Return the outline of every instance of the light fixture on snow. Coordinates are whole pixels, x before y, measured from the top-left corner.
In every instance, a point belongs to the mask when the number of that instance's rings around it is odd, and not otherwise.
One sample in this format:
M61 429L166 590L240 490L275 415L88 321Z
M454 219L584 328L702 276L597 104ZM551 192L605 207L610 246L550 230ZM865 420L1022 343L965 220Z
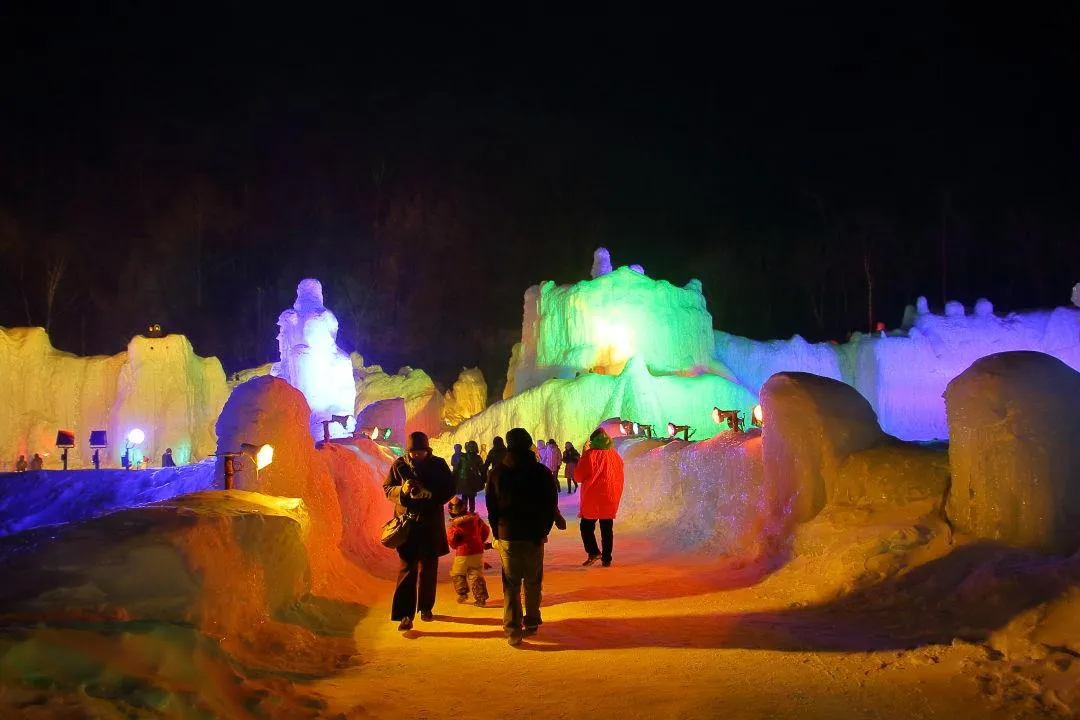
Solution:
M678 433L682 433L684 441L689 441L690 433L690 427L687 425L679 425L669 422L667 426L668 437L674 439Z
M273 463L274 451L272 445L266 444L259 446L247 443L241 443L239 452L216 453L223 458L224 487L227 491L233 489L237 458L247 458L253 463L255 470L255 483L258 487L258 471Z
M93 430L90 434L89 446L95 451L92 456L92 460L95 470L100 469L100 450L108 447L107 430Z
M392 430L392 428L388 427L384 429L382 439L385 440L389 440L391 436Z
M726 422L731 430L738 432L744 432L744 417L736 410L722 410L714 406L712 413L714 422L721 425Z
M330 433L329 428L330 424L337 422L344 428L347 430L347 424L352 415L331 415L330 419L325 419L321 421L324 435L323 441L327 443L330 439Z
M56 447L63 450L61 457L63 464L63 468L66 472L68 468L68 449L75 447L75 435L73 431L63 430L58 430L56 440Z
M131 459L131 450L142 443L145 439L145 432L138 428L133 428L126 436L126 444L124 453L122 457L122 465L124 469L131 469L132 464Z
M760 428L763 427L764 423L762 406L758 404L753 407L751 418L751 424L756 427Z

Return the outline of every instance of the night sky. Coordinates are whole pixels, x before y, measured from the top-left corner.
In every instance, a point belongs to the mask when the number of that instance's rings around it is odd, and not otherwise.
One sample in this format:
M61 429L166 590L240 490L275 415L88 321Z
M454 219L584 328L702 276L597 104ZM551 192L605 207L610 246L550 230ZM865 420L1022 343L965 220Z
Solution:
M937 8L749 9L651 15L528 12L378 15L365 12L319 13L302 3L279 15L258 6L205 13L103 3L78 12L26 2L0 11L0 255L7 280L0 289L0 325L48 325L55 346L76 353L116 353L151 321L191 337L198 354L219 356L229 372L276 359L275 322L302 277L318 277L341 324L340 344L393 371L404 364L425 368L445 386L462 366L480 365L497 394L520 326L522 292L543 279L568 282L587 277L594 247L609 246L616 264L641 263L654 278L703 281L716 328L760 338L839 339L880 319L892 328L919 294L940 309L945 297L969 304L986 295L1002 310L1068 304L1069 290L1080 278L1076 16L1071 3L1030 3L1002 12Z

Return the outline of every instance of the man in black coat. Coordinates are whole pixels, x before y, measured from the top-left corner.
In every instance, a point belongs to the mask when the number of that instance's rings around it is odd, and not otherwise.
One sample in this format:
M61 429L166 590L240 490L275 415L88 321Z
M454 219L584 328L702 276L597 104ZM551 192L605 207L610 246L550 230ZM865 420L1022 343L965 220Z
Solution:
M523 635L534 635L542 622L540 610L545 542L554 522L565 530L565 522L558 510L558 492L549 469L539 463L531 450L532 439L526 429L516 428L507 433L507 453L501 464L492 468L486 487L486 496L494 542L501 556L504 593L504 628L509 644L519 645ZM525 609L522 613L521 591L524 583Z
M387 498L395 503L395 514L414 513L417 517L404 544L397 549L401 563L395 593L393 598L391 619L399 622L399 629L404 631L412 628L413 617L419 609L421 620L432 621L438 573L438 558L449 553L444 517L443 507L454 494L454 479L450 469L442 458L432 455L427 436L421 432L410 433L405 455L393 463L383 488Z

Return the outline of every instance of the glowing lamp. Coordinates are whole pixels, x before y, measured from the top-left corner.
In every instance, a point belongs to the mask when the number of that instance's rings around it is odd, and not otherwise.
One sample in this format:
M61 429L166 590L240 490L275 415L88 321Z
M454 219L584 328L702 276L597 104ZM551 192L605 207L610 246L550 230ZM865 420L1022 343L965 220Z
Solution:
M722 410L715 406L712 412L713 420L718 424L722 424L727 423L730 430L741 432L744 430L744 417L736 410Z
M373 440L377 440L379 437L379 432L380 430L378 426L374 426L370 432L369 437Z
M754 427L764 427L762 405L758 404L754 406L752 411L751 422Z
M384 429L383 436L383 440L389 440L391 436L392 430L392 428L388 427Z
M145 439L145 432L138 428L133 428L127 435L127 442L131 445L140 445Z
M674 439L679 433L682 433L684 441L689 441L690 433L690 427L687 425L677 425L669 422L667 426L669 439L670 438Z
M634 422L632 426L634 436L640 434L640 428L638 423Z
M260 470L271 464L273 460L274 451L272 446L268 444L265 444L261 446L256 454L256 466L257 470Z

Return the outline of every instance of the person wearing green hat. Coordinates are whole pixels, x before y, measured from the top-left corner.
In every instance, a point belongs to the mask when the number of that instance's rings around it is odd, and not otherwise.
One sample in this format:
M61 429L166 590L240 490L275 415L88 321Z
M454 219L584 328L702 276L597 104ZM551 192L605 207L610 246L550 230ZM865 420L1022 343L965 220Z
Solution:
M582 564L589 567L599 561L605 567L611 566L613 547L613 523L617 513L624 487L624 468L622 458L614 448L611 438L602 428L598 428L592 434L574 471L574 480L580 485L580 503L579 507L580 531L587 558ZM601 546L596 545L595 529L598 522L600 526Z

